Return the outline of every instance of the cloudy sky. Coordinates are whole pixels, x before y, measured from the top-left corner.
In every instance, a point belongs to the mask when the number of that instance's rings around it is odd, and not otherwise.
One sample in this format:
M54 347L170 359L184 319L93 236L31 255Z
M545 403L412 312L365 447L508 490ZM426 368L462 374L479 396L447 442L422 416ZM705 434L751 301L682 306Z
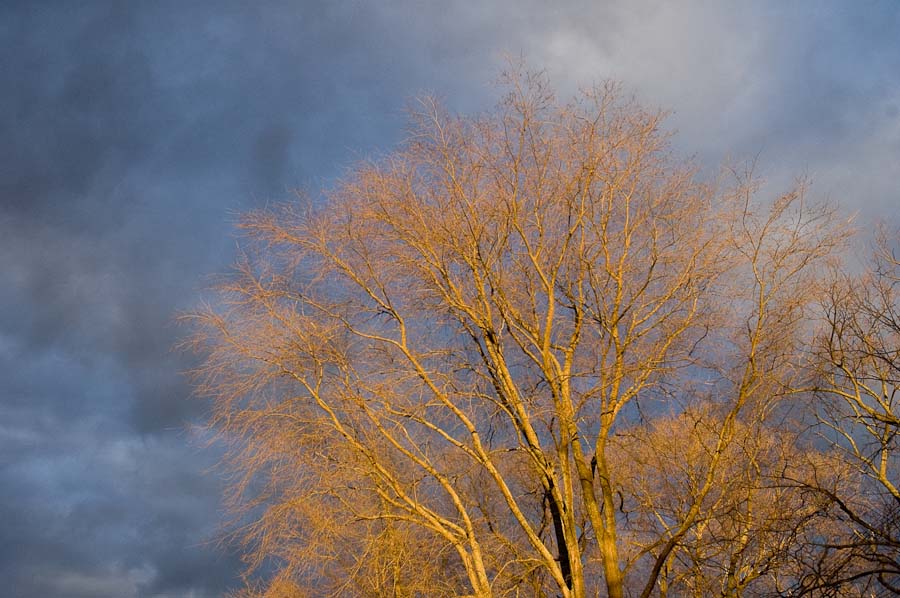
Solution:
M200 447L189 431L204 413L180 372L190 367L190 357L171 349L183 332L172 324L174 314L196 304L211 274L225 270L235 251L234 214L289 197L291 188L321 189L357 159L389 150L403 135L405 103L418 93L435 92L455 111L472 112L492 107L499 92L492 85L507 56L524 55L532 68L545 68L562 95L601 79L618 78L647 104L673 110L668 126L678 130L677 148L709 166L758 156L759 171L776 186L800 174L812 177L814 194L837 202L866 226L879 219L898 223L900 164L900 2L533 1L405 2L24 2L0 1L0 325L0 577L4 596L23 597L212 597L238 584L239 560L215 544L222 481L208 470L216 454Z

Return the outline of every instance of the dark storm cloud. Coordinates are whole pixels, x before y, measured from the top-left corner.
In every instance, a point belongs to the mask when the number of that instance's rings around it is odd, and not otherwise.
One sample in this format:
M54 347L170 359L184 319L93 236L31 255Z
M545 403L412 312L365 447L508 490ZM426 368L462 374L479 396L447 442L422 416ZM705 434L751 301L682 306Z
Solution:
M6 86L0 97L0 463L0 574L12 596L211 596L236 583L240 566L234 557L206 545L218 520L220 481L205 472L213 456L195 450L184 427L202 414L181 374L192 359L171 349L180 336L172 315L196 303L206 275L223 270L233 250L233 213L286 197L294 186L319 189L356 159L388 150L402 136L404 103L417 92L436 91L455 110L471 111L487 107L496 95L490 84L507 55L523 53L566 91L605 77L620 78L646 100L673 109L683 148L717 162L724 154L766 151L775 177L807 170L824 180L824 190L863 210L886 213L900 161L900 54L896 37L900 9L889 3L871 4L868 11L850 11L836 3L766 4L738 7L719 3L595 2L497 2L485 3L268 2L264 3L5 3L0 6L0 69Z
M215 526L215 511L210 509L210 498L216 494L215 484L197 476L196 469L205 463L195 455L186 463L183 449L159 441L116 436L116 423L88 419L73 426L69 419L40 423L22 422L30 433L42 434L45 446L4 467L0 481L0 514L5 522L0 531L4 549L0 568L13 596L75 596L184 595L193 590L199 595L213 595L225 589L239 565L235 559L203 547L202 536L211 534Z
M0 380L0 572L12 596L212 596L235 584L241 567L234 557L208 546L219 519L220 483L206 472L211 455L196 453L183 429L199 412L181 373L191 365L190 358L171 350L180 333L171 321L175 312L195 304L204 275L223 269L234 244L229 231L234 212L267 201L284 199L297 184L322 185L350 161L398 138L404 98L441 81L408 37L392 47L387 36L404 14L363 13L349 8L289 4L213 6L178 3L138 6L114 3L40 5L25 3L0 7L0 67L9 86L0 97L0 267Z

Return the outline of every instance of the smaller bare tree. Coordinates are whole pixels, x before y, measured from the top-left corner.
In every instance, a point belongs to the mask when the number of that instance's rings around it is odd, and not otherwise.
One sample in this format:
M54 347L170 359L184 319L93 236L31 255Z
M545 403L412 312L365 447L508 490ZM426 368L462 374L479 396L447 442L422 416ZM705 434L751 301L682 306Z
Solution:
M841 535L817 546L810 570L797 593L818 593L848 591L840 588L875 586L891 592L900 592L900 448L897 443L900 432L900 264L896 252L898 236L881 233L869 271L860 275L838 274L831 285L823 308L826 325L815 346L817 413L821 434L840 454L856 476L846 480L845 488L818 487L836 506L835 516L844 528Z

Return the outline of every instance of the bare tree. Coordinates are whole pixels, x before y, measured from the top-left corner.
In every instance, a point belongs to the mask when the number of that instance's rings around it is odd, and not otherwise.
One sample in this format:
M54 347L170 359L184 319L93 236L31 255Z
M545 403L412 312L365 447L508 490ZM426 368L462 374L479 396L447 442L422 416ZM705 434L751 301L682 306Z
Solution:
M809 556L807 575L798 586L797 593L815 593L829 595L872 587L893 593L900 592L900 453L897 442L900 431L900 263L896 256L897 237L882 233L870 269L860 275L838 273L823 302L824 328L815 347L816 379L813 384L818 401L815 412L820 425L819 433L841 456L849 472L841 487L813 485L835 505L835 521L841 524L841 534L821 540Z
M209 356L198 374L201 392L213 399L213 426L234 449L235 495L252 566L273 558L282 572L278 583L307 584L318 594L623 596L627 588L644 597L656 592L674 555L683 554L708 518L704 508L721 493L726 468L754 467L729 457L746 419L771 407L795 375L817 264L829 256L837 240L827 210L806 207L801 187L760 211L754 205L751 181L726 194L695 181L692 168L672 158L658 113L644 110L609 85L585 93L572 105L558 106L541 76L513 75L510 93L495 112L472 118L451 117L432 101L423 101L405 145L376 163L359 165L330 192L323 207L303 203L248 215L242 223L249 245L235 275L221 284L215 306L200 314L196 345ZM639 430L665 404L708 403L711 416L695 489L655 527L645 524L654 513L633 484L628 447L614 441L617 430Z

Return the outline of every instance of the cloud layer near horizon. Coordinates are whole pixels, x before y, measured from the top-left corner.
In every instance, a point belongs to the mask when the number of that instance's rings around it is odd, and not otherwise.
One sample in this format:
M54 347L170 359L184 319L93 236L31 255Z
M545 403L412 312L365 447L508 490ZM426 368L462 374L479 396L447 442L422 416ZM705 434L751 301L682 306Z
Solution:
M203 413L180 372L190 367L189 358L171 349L180 336L172 315L196 303L207 276L225 269L233 254L233 213L287 198L292 187L320 189L359 157L386 151L402 137L404 104L414 95L433 90L456 111L471 112L491 107L498 92L491 84L509 56L524 55L533 68L545 68L562 95L601 79L616 78L647 103L674 111L668 125L679 131L675 146L712 169L725 158L759 158L761 173L780 185L799 173L812 176L815 194L832 198L864 220L897 219L900 146L900 6L892 2L663 3L645 2L487 3L324 3L302 2L226 3L4 3L0 8L0 65L8 85L0 99L0 324L0 562L0 572L12 597L214 596L237 584L241 565L235 556L209 543L219 520L221 481L206 471L215 456L196 447L187 430Z

